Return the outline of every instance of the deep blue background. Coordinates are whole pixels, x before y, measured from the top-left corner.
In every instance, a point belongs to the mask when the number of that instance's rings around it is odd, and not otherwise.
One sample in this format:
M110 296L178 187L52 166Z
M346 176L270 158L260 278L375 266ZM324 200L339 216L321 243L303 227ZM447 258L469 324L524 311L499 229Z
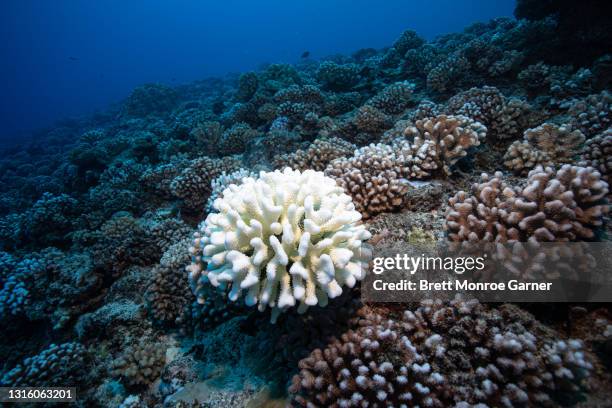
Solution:
M513 14L514 0L274 0L262 1L230 0L221 1L185 0L3 0L0 4L0 139L19 139L25 131L52 124L55 120L71 115L91 113L123 98L137 85L148 82L181 83L208 76L253 69L263 62L296 62L304 50L309 50L314 58L336 53L350 53L360 48L389 46L403 30L410 28L429 39L441 34L460 31L470 23Z

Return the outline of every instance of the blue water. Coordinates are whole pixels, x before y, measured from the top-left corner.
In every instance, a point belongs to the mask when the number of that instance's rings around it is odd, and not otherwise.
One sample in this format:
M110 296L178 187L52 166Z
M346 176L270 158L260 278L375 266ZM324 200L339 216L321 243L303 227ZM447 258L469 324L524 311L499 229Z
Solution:
M16 142L31 130L51 125L56 121L69 116L89 114L127 96L134 87L147 82L177 84L211 76L254 69L264 62L297 62L304 51L310 51L313 59L340 52L346 54L361 48L389 46L404 29L413 29L427 39L446 33L459 31L470 23L512 14L515 0L461 0L369 1L361 0L231 1L160 0L142 1L109 0L102 1L67 0L4 0L0 6L0 141Z

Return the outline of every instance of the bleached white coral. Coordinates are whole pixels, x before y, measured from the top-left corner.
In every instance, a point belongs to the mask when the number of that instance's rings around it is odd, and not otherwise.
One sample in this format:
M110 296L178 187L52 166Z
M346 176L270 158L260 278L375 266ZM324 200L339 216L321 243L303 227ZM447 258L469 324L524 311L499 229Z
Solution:
M205 301L206 286L210 284L226 292L230 301L236 301L245 290L245 303L250 306L257 305L262 312L268 305L272 310L272 321L276 319L280 312L299 303L298 313L314 305L326 306L328 299L341 295L343 286L352 287L364 277L366 260L370 251L364 243L371 235L360 222L361 214L356 211L351 199L333 179L313 170L299 171L287 168L283 171L261 172L258 178L246 177L240 185L230 185L214 203L215 212L208 215L200 227L190 251L194 262L187 267L191 287L200 302Z
M243 178L248 177L256 177L255 173L245 169L241 168L240 169L229 173L225 171L211 181L211 194L207 201L205 209L207 213L213 212L214 208L213 206L215 201L230 184L235 184L240 183Z

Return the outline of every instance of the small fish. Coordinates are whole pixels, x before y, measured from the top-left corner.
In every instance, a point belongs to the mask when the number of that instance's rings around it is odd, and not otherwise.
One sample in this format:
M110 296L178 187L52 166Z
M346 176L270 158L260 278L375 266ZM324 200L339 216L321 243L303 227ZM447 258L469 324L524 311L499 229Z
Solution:
M71 56L69 56L68 59L72 61L78 61L78 58Z
M302 53L301 58L304 59L308 58L310 55L310 51L306 51Z

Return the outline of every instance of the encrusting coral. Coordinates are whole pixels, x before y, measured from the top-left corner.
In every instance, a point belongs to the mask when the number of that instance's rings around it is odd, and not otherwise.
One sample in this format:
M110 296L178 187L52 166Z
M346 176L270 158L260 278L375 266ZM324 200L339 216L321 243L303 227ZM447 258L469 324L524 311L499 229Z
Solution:
M578 130L572 130L571 126L560 126L549 123L545 123L535 128L529 129L524 132L523 141L515 141L508 148L504 156L504 165L516 173L521 174L526 174L532 169L539 165L544 166L548 166L564 164L572 162L573 157L580 151L580 147L585 139L584 135Z
M212 285L226 292L230 301L236 301L245 290L245 303L262 311L269 306L272 310L272 320L276 319L280 312L299 303L298 311L304 311L308 306L325 305L329 299L341 295L343 286L352 287L365 276L362 263L368 251L362 243L371 236L359 222L361 216L354 208L352 201L332 179L312 170L301 172L287 168L283 171L261 172L258 179L247 178L238 186L232 184L214 204L216 212L210 214L202 224L190 250L194 262L188 267L190 284L200 303L205 301L205 287Z

